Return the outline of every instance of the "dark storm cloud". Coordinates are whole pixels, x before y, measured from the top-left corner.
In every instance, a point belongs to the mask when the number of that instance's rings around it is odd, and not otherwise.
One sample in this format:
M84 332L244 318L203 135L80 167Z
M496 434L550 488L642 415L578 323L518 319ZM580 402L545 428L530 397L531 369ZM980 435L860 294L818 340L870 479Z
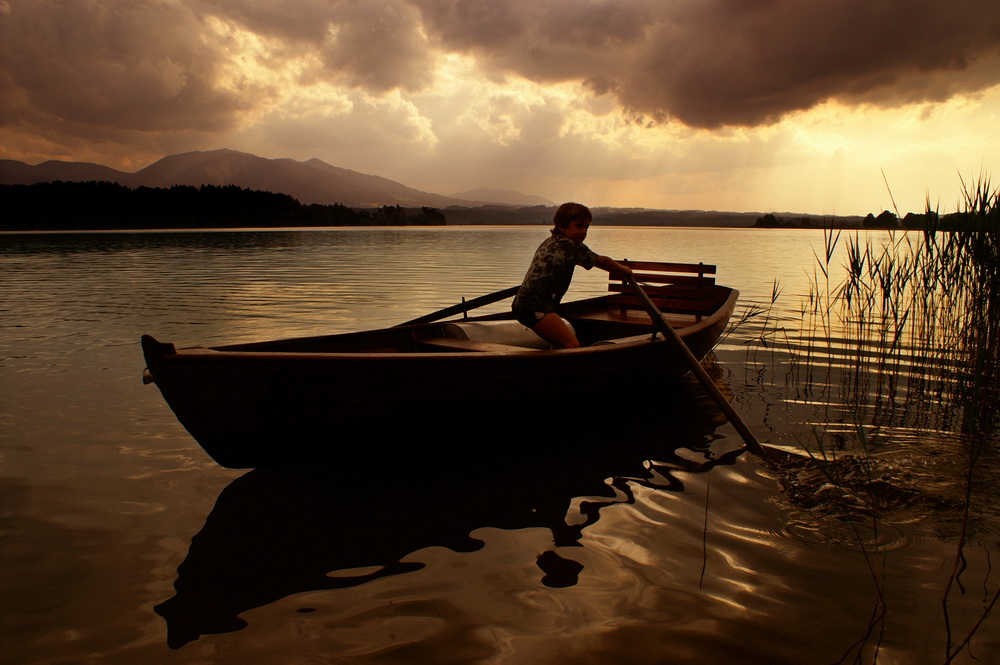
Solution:
M16 0L0 3L0 84L4 96L0 106L0 123L21 125L98 138L113 138L123 130L150 131L199 129L204 131L221 130L231 126L237 113L245 108L252 82L241 91L218 87L218 70L225 60L224 48L208 37L202 18L177 3L154 2L146 3L87 0L60 2L41 0Z
M696 127L765 124L829 100L892 106L910 102L935 101L1000 84L1000 2L994 0L324 0L75 0L0 0L0 125L46 135L120 142L127 134L228 132L242 126L246 112L273 106L283 93L245 69L239 30L262 37L265 51L258 61L280 73L294 60L299 84L322 80L378 95L395 88L416 92L433 86L438 53L456 53L474 57L482 77L500 82L516 75L540 83L576 82L591 95L616 100L636 122L652 124L674 120Z
M508 0L500 3L482 3L471 0L411 0L421 8L428 31L445 49L475 54L490 77L517 74L536 81L580 80L596 93L614 94L636 117L673 118L695 127L765 124L833 98L850 104L866 102L889 106L911 102L943 100L956 93L974 91L1000 83L1000 4L994 0L809 0L702 0L602 2Z
M628 51L642 48L651 26L655 24L655 14L647 5L656 5L648 0L633 2L580 2L576 0L507 0L489 3L470 0L411 0L422 12L425 27L431 39L447 50L471 54L481 61L485 73L494 78L502 78L507 74L516 74L538 82L551 82L587 79L622 70L628 60L621 57Z
M829 2L760 2L751 11L746 4L724 0L708 11L710 3L659 27L650 40L655 46L641 58L624 85L621 101L640 110L662 110L691 125L709 127L725 124L752 125L772 121L789 112L809 108L832 97L846 103L867 102L890 106L921 101L941 101L955 93L972 91L1000 82L1000 72L994 66L991 77L969 67L980 58L995 65L1000 51L1000 3L989 1L927 2L862 0Z
M418 30L419 14L410 6L401 2L387 2L369 3L358 2L341 4L334 16L334 37L323 49L324 62L336 80L343 80L349 85L377 92L382 92L398 87L406 89L418 89L431 82L433 61Z

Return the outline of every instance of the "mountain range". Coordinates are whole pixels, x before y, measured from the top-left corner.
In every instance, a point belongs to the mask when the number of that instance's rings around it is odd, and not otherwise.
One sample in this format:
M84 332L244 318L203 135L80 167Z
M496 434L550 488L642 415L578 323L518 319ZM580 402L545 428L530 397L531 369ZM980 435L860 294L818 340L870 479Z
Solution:
M288 158L270 159L227 149L191 152L167 156L134 173L119 171L99 164L50 160L36 165L0 158L0 185L29 185L48 182L111 182L127 187L169 188L175 185L199 186L206 185L231 186L291 196L303 204L331 205L337 203L354 209L388 206L411 208L429 207L445 211L448 224L550 224L556 203L542 197L509 190L481 188L465 191L448 196L419 190L389 179L334 166L314 158L303 162ZM602 224L641 226L705 226L752 227L760 213L693 210L672 211L636 208L591 208ZM778 218L810 219L811 226L835 225L847 228L861 227L862 218L773 213Z
M227 149L185 153L167 156L134 173L119 171L99 164L51 160L35 165L12 160L0 160L0 184L30 184L58 181L107 181L134 188L139 186L168 188L175 185L235 185L243 188L287 194L305 204L340 204L357 208L388 206L448 208L452 206L475 207L492 204L519 206L532 205L555 205L544 198L506 190L478 189L450 196L421 191L392 180L331 165L315 158L302 162L287 158L269 159Z

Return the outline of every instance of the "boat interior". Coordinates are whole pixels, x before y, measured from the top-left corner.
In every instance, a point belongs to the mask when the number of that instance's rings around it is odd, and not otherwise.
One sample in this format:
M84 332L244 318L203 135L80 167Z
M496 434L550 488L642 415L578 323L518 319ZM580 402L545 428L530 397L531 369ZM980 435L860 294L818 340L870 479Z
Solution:
M271 353L433 353L451 352L527 353L550 348L546 342L512 318L510 312L468 318L468 310L499 299L488 300L484 297L471 301L466 306L455 306L393 328L353 333L213 347L215 351ZM727 301L731 290L714 284L715 265L625 261L634 271L634 276L671 325L683 338L684 330L710 317ZM617 343L654 335L649 316L626 283L609 274L608 295L563 304L562 316L573 329L582 346ZM460 315L464 318L434 321L435 314L442 314L441 318Z

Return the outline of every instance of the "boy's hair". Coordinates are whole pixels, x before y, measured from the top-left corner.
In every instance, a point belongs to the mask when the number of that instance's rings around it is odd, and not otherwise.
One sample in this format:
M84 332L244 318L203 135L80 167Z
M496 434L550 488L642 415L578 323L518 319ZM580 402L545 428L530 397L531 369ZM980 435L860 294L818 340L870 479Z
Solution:
M589 223L592 221L592 215L590 209L581 204L568 202L561 205L556 211L553 218L554 226L550 233L555 235L560 233L574 221L578 219L582 219Z

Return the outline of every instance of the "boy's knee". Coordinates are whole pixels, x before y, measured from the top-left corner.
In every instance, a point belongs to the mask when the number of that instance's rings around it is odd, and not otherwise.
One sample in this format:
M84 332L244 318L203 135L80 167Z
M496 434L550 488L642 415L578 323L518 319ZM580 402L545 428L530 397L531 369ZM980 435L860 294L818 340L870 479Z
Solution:
M580 344L572 330L567 326L557 314L549 314L540 321L533 329L533 330L556 348L578 348Z
M579 348L580 344L576 337L570 333L570 338L563 340L563 342L560 346L560 348Z

